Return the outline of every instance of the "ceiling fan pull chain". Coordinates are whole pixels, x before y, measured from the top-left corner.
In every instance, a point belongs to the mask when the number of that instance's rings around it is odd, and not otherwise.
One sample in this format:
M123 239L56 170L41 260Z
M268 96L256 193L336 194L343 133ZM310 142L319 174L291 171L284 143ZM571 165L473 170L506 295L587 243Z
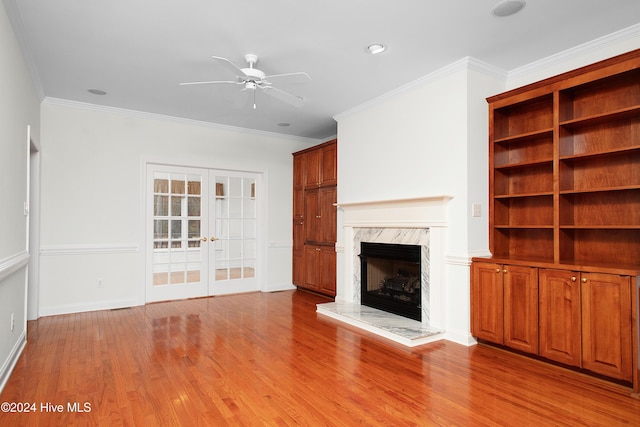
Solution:
M254 87L253 92L253 99L254 97L253 107L254 111L256 108L256 103L255 99L256 95L256 91Z

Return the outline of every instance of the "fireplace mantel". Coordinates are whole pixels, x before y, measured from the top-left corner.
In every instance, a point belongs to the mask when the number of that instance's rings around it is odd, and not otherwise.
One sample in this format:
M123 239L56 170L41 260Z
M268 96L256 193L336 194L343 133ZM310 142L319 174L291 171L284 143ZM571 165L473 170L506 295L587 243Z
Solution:
M444 336L444 255L449 218L448 203L453 197L446 195L374 201L340 202L336 204L342 213L343 237L343 245L336 245L343 250L342 258L343 276L337 280L336 303L319 304L317 309L320 313L410 346L418 345L440 339ZM412 244L422 246L422 322L389 314L370 313L370 308L360 305L360 243L365 242Z
M425 228L437 226L446 226L447 220L447 214L446 209L448 202L453 197L446 195L377 201L369 201L338 203L337 206L344 212L343 223L345 227L361 228L374 227L397 228Z

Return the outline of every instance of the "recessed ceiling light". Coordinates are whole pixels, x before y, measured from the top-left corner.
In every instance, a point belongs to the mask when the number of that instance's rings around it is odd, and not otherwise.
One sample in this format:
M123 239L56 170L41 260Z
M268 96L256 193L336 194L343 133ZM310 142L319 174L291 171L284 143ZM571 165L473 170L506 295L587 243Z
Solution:
M525 7L526 3L524 0L503 0L494 6L492 10L493 15L497 17L505 17L510 16L519 12Z
M367 45L366 51L371 54L377 54L381 53L386 50L386 46L382 44L378 43L375 43L368 46Z
M287 127L290 126L290 123L284 122L280 122L282 123L278 123L277 126L283 127Z
M94 89L90 89L87 91L95 95L105 95L108 93L102 90Z

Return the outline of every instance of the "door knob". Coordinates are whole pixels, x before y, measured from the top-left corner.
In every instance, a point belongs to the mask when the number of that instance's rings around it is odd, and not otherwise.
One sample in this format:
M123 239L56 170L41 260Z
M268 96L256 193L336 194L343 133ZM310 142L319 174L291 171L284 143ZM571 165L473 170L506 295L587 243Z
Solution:
M202 237L201 239L204 243L205 241L206 243L207 239L206 237Z
M213 241L211 242L218 240L214 237L212 237L211 236L210 241Z

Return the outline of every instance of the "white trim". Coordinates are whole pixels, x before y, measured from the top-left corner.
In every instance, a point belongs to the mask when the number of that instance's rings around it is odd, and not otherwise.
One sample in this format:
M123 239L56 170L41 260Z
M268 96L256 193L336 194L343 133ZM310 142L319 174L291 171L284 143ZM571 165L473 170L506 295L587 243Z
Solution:
M445 339L452 342L468 347L472 346L477 344L477 341L467 332L457 331L453 331L449 330L445 332Z
M26 250L0 261L0 282L7 278L24 267L29 263L30 255Z
M135 253L139 252L139 248L138 244L129 243L131 244L92 244L70 245L58 245L42 246L40 249L40 255L45 256L70 255L103 254Z
M95 303L53 306L45 307L40 306L40 316L48 316L95 311L127 308L140 305L135 299L124 299L120 300L108 300Z
M454 265L467 267L471 265L471 258L470 256L460 255L455 255L449 254L451 255L445 255L445 260L446 264L450 265Z
M377 201L337 203L337 206L344 212L343 221L343 227L366 228L419 228L446 227L448 223L447 214L447 203L453 197L446 195Z
M557 53L528 64L524 66L513 69L508 72L507 82L524 77L530 74L539 71L543 71L548 67L560 64L568 60L585 55L592 54L596 54L604 55L601 59L603 60L613 56L610 51L601 53L602 46L607 46L617 42L622 41L640 36L640 24L636 24L626 28L574 47ZM585 65L595 62L593 59L589 59ZM552 75L558 74L558 71L553 71ZM571 69L577 68L572 65ZM541 79L536 77L536 81Z
M287 284L283 284L271 287L268 289L263 289L259 292L266 293L272 293L284 291L295 290L297 289L297 286L293 284L285 283Z
M26 345L26 329L21 334L19 338L12 349L8 357L3 365L0 369L0 393L2 392L25 347Z
M395 199L391 199L368 201L342 202L337 203L337 206L341 208L366 208L391 206L402 205L430 204L445 202L453 198L453 196L445 195L439 195L437 196L431 196Z
M304 142L316 145L324 142L326 138L317 139L286 134L265 131L197 120L165 115L154 113L100 105L58 98L49 97L45 97L42 103L58 106L76 108L106 113L110 113L138 117L144 119L148 119L172 122L184 125L211 128L226 131L239 133L259 135L275 138L283 139L287 139L299 142Z
M508 75L507 71L475 58L467 56L426 75L379 96L333 116L336 122L352 114L366 110L374 106L382 103L396 96L410 91L415 88L433 83L458 72L462 70L472 70L481 72L501 80L506 80Z

